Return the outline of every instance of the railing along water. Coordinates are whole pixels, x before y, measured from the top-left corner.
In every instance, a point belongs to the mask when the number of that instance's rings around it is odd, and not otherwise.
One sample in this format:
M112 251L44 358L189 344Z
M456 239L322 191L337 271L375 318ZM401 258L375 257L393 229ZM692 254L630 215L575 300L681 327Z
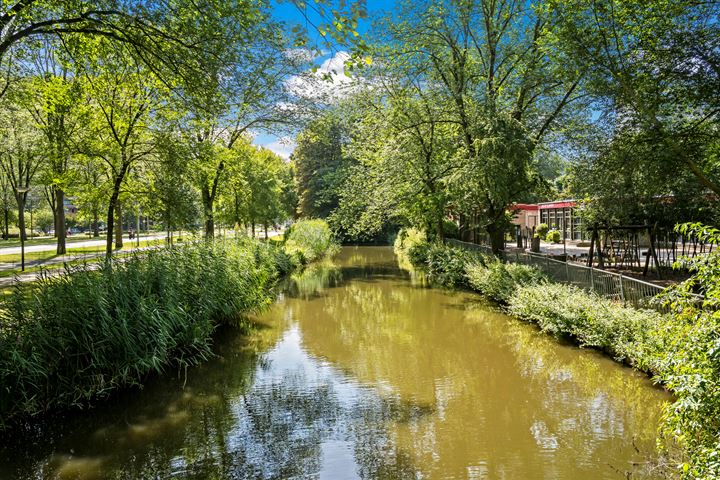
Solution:
M603 297L630 305L636 308L652 308L662 312L666 311L665 307L659 302L652 300L664 291L664 287L620 274L578 264L553 259L546 255L517 251L501 251L500 258L504 261L532 266L537 268L554 281L561 283L570 284ZM445 243L461 248L486 254L492 254L492 249L488 246L459 241L454 239L448 239Z

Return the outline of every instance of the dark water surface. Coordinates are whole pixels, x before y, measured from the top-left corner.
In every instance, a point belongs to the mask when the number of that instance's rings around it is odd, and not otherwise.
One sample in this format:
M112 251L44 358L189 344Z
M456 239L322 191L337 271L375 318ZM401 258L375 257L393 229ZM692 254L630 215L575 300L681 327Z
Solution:
M247 337L230 328L219 333L216 349L218 357L200 367L153 380L143 391L127 392L88 412L50 419L27 433L0 441L0 479L52 478L65 479L237 479L313 478L326 479L387 478L556 479L621 479L654 458L654 445L661 405L670 398L643 376L596 353L558 344L531 327L488 309L476 295L422 288L399 268L389 247L345 248L332 265L316 265L287 284L276 305L256 318L257 328Z

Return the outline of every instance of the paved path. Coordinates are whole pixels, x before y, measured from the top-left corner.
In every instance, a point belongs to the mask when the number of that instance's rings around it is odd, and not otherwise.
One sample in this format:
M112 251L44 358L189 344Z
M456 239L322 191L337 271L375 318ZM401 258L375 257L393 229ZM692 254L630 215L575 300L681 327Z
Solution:
M105 254L104 252L92 253L72 252L72 248L94 246L104 246L106 241L92 241L75 242L68 245L68 251L66 255L46 260L26 261L26 269L37 266L54 266L73 261L84 260L91 262L101 259ZM21 273L19 263L0 263L0 270L7 270L12 269L17 270L17 275L5 277L0 277L0 288L4 288L15 284L19 282L23 283L37 280L39 271ZM51 251L56 248L56 244L26 246L26 252L33 251ZM157 248L156 246L146 246L129 250L119 251L114 254L121 257L139 251ZM20 253L20 247L0 248L0 254L9 254ZM150 236L141 236L141 241L166 239L164 233ZM46 275L55 276L64 271L61 267L47 270ZM269 238L281 235L284 231L268 231ZM28 250L34 247L39 247L39 250ZM136 240L128 241L135 244ZM264 239L264 234L258 238Z
M106 239L104 238L91 240L70 242L67 243L66 248L70 251L75 248L96 247L101 247L106 245ZM49 242L51 243L36 245L28 245L24 248L26 253L52 251L56 250L56 242ZM21 246L15 247L6 247L0 248L0 255L19 254L21 253ZM157 240L161 240L165 238L165 234L155 234L148 236L140 235L140 241ZM136 239L130 240L124 238L124 242L133 243L137 241Z
M575 244L567 243L563 249L563 243L557 244L542 242L541 241L540 252L544 254L557 255L561 255L565 253L570 256L575 256L579 257L583 254L589 254L589 247L580 247Z
M36 266L50 267L69 262L84 260L90 263L93 269L98 267L101 262L96 262L105 256L104 252L98 253L90 253L73 255L69 254L65 256L45 261L38 261L26 262L26 269ZM21 273L17 264L13 264L18 274L12 276L4 277L0 277L0 288L4 288L19 283L29 282L37 280L40 271ZM115 252L115 261L120 261L136 252L157 248L153 246L147 246L128 250ZM56 276L61 274L64 270L63 268L51 268L44 272L48 276Z

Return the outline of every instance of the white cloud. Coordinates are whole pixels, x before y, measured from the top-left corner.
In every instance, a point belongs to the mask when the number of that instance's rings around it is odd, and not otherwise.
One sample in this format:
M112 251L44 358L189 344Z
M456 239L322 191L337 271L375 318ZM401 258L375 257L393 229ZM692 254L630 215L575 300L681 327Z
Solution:
M303 74L290 77L286 82L286 86L292 94L309 100L332 103L348 96L359 84L356 77L350 77L345 74L345 63L351 58L347 51L339 51L322 62L314 73L311 69Z
M296 147L296 143L292 137L281 137L274 141L264 144L260 145L270 150L281 157L287 160L290 156Z

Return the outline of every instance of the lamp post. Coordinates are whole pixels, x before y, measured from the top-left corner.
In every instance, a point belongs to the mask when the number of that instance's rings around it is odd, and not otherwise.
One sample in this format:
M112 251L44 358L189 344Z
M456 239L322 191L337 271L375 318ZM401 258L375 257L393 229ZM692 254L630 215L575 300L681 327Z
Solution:
M138 249L140 246L140 237L141 219L140 221L141 213L141 208L139 204L138 203L137 219L136 224L137 228L136 232L137 246Z
M25 271L25 244L24 240L23 229L21 229L19 236L20 236L21 250L21 271ZM26 187L16 187L17 195L19 196L28 192L30 188ZM25 202L23 200L22 204L22 208L21 215L24 215ZM23 222L23 228L24 226L24 220Z
M565 258L566 263L567 261L566 238L567 226L567 222L568 216L564 207L563 209L563 220L562 224L563 228L563 254Z

